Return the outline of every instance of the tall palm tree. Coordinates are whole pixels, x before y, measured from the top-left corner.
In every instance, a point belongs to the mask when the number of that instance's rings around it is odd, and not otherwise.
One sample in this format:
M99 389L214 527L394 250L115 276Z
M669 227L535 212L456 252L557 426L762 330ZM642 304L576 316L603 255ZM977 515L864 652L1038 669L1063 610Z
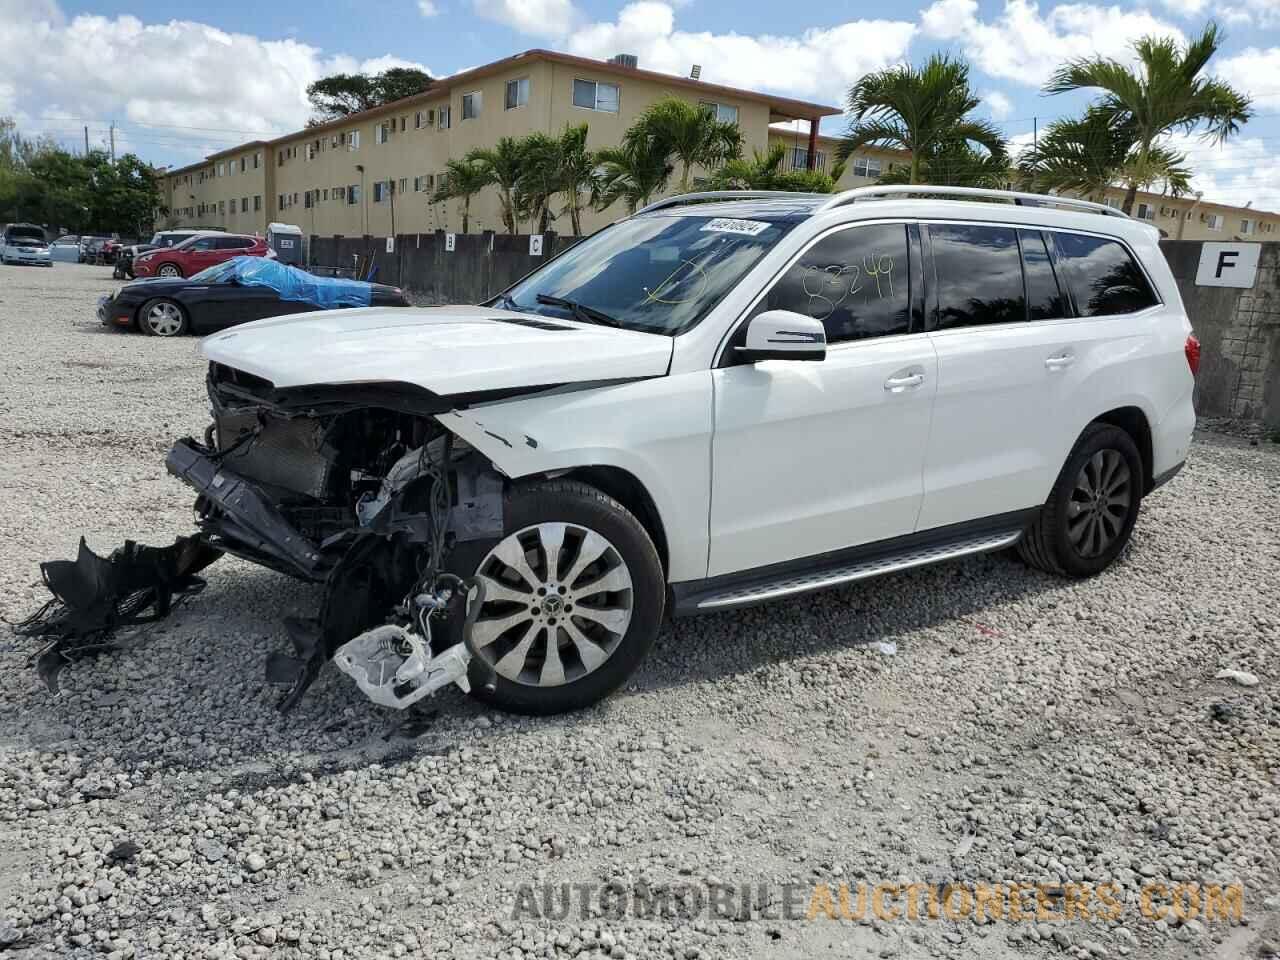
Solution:
M1220 80L1200 76L1225 39L1215 23L1209 22L1203 32L1184 47L1171 38L1144 37L1133 44L1139 60L1135 69L1113 59L1097 57L1076 59L1061 65L1045 87L1045 93L1061 93L1087 89L1100 90L1102 95L1096 106L1118 122L1133 127L1136 150L1123 207L1124 212L1131 214L1142 177L1151 171L1152 152L1160 138L1174 131L1189 133L1201 127L1204 138L1221 143L1236 132L1253 115L1250 98Z
M543 132L534 132L520 139L518 143L522 158L522 171L518 179L514 196L517 211L521 219L527 219L534 224L537 232L546 233L552 216L552 200L559 191L562 177L560 144L558 140Z
M502 221L509 234L514 235L517 231L519 212L517 200L519 193L519 184L525 160L525 148L521 142L509 136L500 138L494 147L488 149L474 148L464 156L464 161L478 167L493 185L498 187Z
M1160 182L1174 197L1188 192L1190 172L1184 165L1185 157L1163 146L1155 145L1149 150L1145 168L1139 170L1134 129L1131 124L1118 123L1109 111L1092 107L1082 117L1054 121L1040 137L1035 146L1021 154L1018 163L1019 178L1029 188L1038 192L1074 193L1101 202L1108 188L1118 183L1134 182L1145 188Z
M469 230L469 211L471 198L491 184L493 180L489 173L476 164L463 160L452 159L446 162L445 182L436 189L432 197L433 202L446 202L451 199L460 199L462 203L462 231L465 235Z
M992 158L1003 157L1007 150L998 129L992 123L967 116L981 103L969 86L969 67L965 61L936 53L920 68L905 64L865 75L848 91L847 110L853 117L836 155L845 161L861 147L874 146L901 149L910 154L906 183L921 184L927 159L939 155L945 145L962 144L976 155L981 151Z
M559 190L565 199L565 205L561 212L569 215L572 232L576 235L581 235L581 213L584 202L583 194L589 194L598 164L597 158L586 147L588 129L586 123L575 127L567 127L559 139L559 161L560 167Z
M642 141L621 147L601 149L595 155L596 166L591 186L590 202L593 208L602 211L622 199L629 214L650 202L653 195L665 189L673 170L665 155L652 148L651 144Z
M657 101L644 110L624 136L623 146L637 156L654 155L681 167L680 192L688 192L692 167L697 166L711 169L741 155L742 135L737 124L720 120L703 106L670 96Z

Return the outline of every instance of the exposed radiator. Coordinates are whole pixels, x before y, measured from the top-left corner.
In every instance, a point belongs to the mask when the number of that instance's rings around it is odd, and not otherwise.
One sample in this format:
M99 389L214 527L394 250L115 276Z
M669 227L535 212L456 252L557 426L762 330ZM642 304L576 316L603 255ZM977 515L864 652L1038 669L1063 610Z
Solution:
M245 477L322 500L328 491L333 465L321 452L325 426L316 419L301 417L291 419L263 416L261 434L226 456L223 462L226 466ZM240 413L225 411L217 421L217 442L219 450L227 450L246 434L258 429L260 421L256 412Z

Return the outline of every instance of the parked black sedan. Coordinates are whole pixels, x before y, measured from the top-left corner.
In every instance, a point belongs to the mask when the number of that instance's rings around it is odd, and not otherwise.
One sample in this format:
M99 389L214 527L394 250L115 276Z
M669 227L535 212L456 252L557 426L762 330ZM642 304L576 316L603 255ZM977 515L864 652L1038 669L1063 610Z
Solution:
M201 334L261 318L327 309L373 306L412 306L402 290L388 285L318 277L296 268L263 257L238 257L186 278L150 278L130 283L100 299L97 314L103 325L138 329L150 335L168 337L193 332Z

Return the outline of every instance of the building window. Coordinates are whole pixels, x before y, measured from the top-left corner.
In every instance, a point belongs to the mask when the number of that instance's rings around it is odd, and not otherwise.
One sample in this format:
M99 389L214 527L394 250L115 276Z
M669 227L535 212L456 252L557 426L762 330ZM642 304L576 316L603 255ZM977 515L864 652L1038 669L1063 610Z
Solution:
M1137 218L1145 220L1154 220L1154 209L1150 204L1144 203L1137 203Z
M247 213L249 209L249 197L241 197L241 213Z
M476 91L462 95L462 120L478 118L480 114L482 105L482 95L480 91Z
M226 205L225 201L220 200L218 203L218 208L217 213L221 216L225 215L226 210L225 209Z
M253 156L252 164L254 169L258 169L260 167L262 154L261 155L261 151L257 151Z
M1253 234L1256 230L1256 223L1249 219L1242 219L1240 231L1242 235L1248 235Z
M791 168L795 170L807 170L808 152L806 147L795 146L791 148L790 161ZM824 151L817 151L815 168L818 172L825 170L825 161L826 159Z
M853 161L853 172L855 176L873 178L878 178L882 172L882 161L874 158L859 157L855 157Z
M255 212L262 210L262 199L261 195L255 195L253 199L253 209Z
M379 124L375 126L375 144L384 144L395 134L395 121L391 120Z
M304 193L304 209L310 209L312 206L312 191L309 190Z
M216 176L220 177L225 175L225 161L218 161L216 168Z
M718 121L728 123L737 124L739 119L739 114L738 107L707 101L700 101L700 106L712 114Z
M447 172L442 172L436 176L436 186L438 191L446 191L448 188L449 177Z
M415 115L415 128L426 128L434 125L435 113L435 109L431 109L424 111L418 111Z
M386 183L382 181L375 181L373 184L373 190L372 201L375 203L380 203L386 198L387 194Z
M400 178L398 185L398 191L403 194L403 193L407 192L408 184L407 178Z
M359 203L360 197L360 189L359 185L351 185L347 187L346 193L348 200L348 205L355 205Z
M346 135L346 140L349 150L358 150L360 146L360 130L355 130L353 131L349 131Z
M345 191L343 187L337 186L332 189L332 200L341 202L345 197Z
M438 128L442 130L451 128L451 106L447 105L439 108Z
M1220 214L1205 214L1205 220L1210 231L1221 231L1224 221L1224 216Z
M240 166L240 172L245 172L248 167L248 157L241 157L239 162Z
M620 93L618 84L604 83L588 80L574 79L572 92L573 105L582 108L614 113L618 113Z
M508 110L527 105L529 96L529 78L524 78L507 81L505 88L505 109Z

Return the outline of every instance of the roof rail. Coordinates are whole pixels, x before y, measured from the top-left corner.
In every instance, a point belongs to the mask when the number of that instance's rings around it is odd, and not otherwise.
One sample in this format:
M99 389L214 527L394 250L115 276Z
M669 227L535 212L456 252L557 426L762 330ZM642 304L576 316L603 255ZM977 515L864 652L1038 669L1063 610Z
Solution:
M1121 217L1128 219L1128 215L1104 204L1069 197L982 188L926 185L887 185L861 187L840 192L819 207L818 212L829 210L865 199L899 196L930 196L953 197L964 199L992 199L1010 201L1017 205L1038 206L1055 206Z
M732 190L730 191L710 191L681 194L656 201L637 211L636 215L673 207L702 202L758 199L767 200L819 199L829 197L829 194L781 191L747 190Z

